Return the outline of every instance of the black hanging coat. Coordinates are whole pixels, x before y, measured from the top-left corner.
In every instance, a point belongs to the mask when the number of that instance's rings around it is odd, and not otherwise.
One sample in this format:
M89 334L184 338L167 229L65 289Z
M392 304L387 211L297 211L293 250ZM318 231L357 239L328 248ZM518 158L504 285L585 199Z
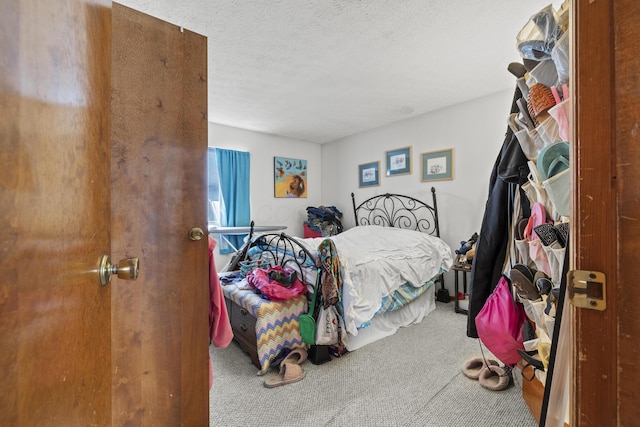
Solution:
M497 285L504 269L509 243L514 196L520 185L527 182L528 169L527 160L513 131L508 126L503 145L494 165L489 182L489 194L476 247L476 251L473 261L470 279L467 336L478 338L475 322L476 317L484 305L487 299ZM520 89L516 87L510 113L515 113L519 111L516 101L522 97ZM527 197L521 192L522 209L525 216L529 215L530 208Z

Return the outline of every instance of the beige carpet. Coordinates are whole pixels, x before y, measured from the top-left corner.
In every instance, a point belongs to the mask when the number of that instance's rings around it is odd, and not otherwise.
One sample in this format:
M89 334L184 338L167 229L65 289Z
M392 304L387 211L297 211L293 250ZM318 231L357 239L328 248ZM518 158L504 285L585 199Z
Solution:
M481 427L507 426L532 427L537 425L522 397L520 386L514 385L503 391L491 391L462 375L461 368L466 360L480 355L478 340L466 337L466 316L453 312L453 304L438 303L437 308L419 324L400 329L395 335L373 343L324 365L314 365L307 361L302 366L307 375L299 382L271 389L263 387L264 378L256 375L257 370L234 341L227 349L211 348L214 372L214 381L210 396L210 425L218 427L255 426L269 427L308 426L386 426L468 426Z

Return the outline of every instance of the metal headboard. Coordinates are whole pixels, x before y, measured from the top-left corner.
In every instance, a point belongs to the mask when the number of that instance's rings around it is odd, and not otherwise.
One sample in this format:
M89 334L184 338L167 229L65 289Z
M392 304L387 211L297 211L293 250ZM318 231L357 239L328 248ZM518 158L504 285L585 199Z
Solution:
M288 267L292 268L300 273L300 278L303 283L307 283L304 276L304 266L316 265L316 257L293 238L284 233L278 234L266 234L255 236L252 240L251 247L258 247L263 254L269 255L262 258L269 261L271 267L278 265L282 267Z
M415 230L440 237L436 195L436 191L433 186L431 189L433 201L433 205L431 206L415 198L403 195L387 193L371 197L360 204L356 206L355 195L351 193L352 202L356 226L374 225Z

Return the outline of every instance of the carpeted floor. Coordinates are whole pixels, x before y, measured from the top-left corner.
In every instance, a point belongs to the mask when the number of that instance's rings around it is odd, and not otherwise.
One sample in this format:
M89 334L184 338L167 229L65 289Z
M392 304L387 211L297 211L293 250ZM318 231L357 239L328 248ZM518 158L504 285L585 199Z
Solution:
M461 374L461 368L466 360L480 355L478 340L466 337L466 316L454 313L453 304L438 303L437 308L419 324L400 329L395 335L373 343L323 365L314 365L307 361L302 366L306 373L303 381L271 389L263 387L264 377L256 376L257 370L234 341L227 349L211 348L214 373L214 381L210 396L210 425L218 427L255 426L269 427L318 426L438 426L471 426L475 427L514 426L525 427L537 425L522 397L520 386L514 385L503 391L490 391Z

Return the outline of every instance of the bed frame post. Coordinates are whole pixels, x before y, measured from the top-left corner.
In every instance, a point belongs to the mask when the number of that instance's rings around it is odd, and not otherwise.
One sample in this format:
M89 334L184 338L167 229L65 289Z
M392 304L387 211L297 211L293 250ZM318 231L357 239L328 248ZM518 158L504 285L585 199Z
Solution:
M435 214L434 216L435 220L436 236L440 237L438 214L436 198L436 192L435 187L432 187L431 189L433 201L433 206Z
M353 207L354 216L356 223L355 225L358 226L357 212L356 209L355 196L353 192L351 194L352 205Z

